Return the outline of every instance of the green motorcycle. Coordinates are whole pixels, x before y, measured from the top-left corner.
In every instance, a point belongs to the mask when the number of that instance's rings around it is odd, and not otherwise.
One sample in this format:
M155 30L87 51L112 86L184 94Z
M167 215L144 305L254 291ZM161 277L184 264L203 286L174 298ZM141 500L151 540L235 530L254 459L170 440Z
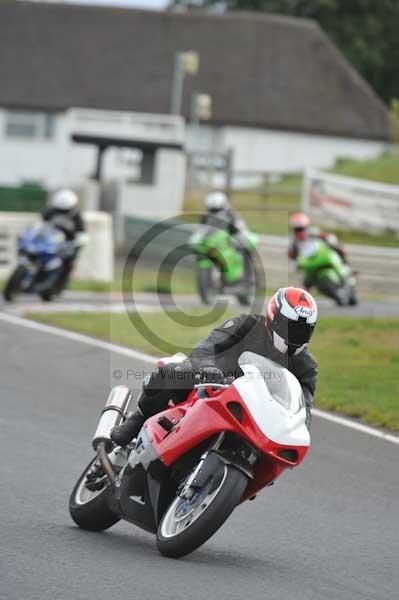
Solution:
M255 263L254 251L256 250L257 236L249 231L246 235L246 249L242 248L238 242L225 230L213 226L205 225L198 229L190 238L189 243L197 257L197 263L196 276L199 295L204 304L213 304L217 295L225 293L235 295L240 304L244 306L250 305L255 297L257 288L258 270Z
M310 239L303 243L297 259L297 267L305 273L305 286L308 288L314 286L324 295L331 298L340 306L351 305L356 305L358 301L356 289L356 279L350 267L344 262L339 254L323 240L317 239Z

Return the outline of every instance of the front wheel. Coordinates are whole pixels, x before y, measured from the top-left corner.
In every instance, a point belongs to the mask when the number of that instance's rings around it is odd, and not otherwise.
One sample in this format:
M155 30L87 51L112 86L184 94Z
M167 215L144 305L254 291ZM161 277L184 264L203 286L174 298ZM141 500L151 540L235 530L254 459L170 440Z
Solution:
M15 269L11 275L3 291L4 299L8 302L12 302L14 298L21 290L23 281L27 273L26 268L22 265L18 265Z
M317 286L320 292L326 296L334 300L338 306L343 306L346 304L345 295L345 291L343 287L330 280L328 277L321 277L318 282Z
M39 295L42 300L46 302L48 302L52 301L56 294L52 289L40 293Z
M80 527L87 530L96 531L101 531L107 529L116 523L121 519L108 507L108 500L111 490L109 482L104 483L103 487L99 490L91 491L86 487L86 476L96 460L94 458L84 471L78 480L72 492L69 502L69 508L70 514L74 522Z
M355 287L353 286L351 286L349 294L349 304L350 306L354 306L358 305L359 301L357 291Z
M233 466L222 463L218 471L204 487L196 491L192 498L188 499L177 496L166 511L159 525L157 535L157 545L159 550L163 555L173 558L177 558L189 554L209 539L221 526L239 503L248 483L247 476Z
M202 301L206 306L214 303L220 287L220 273L215 265L211 265L208 267L197 266L197 282L198 292Z
M258 292L260 292L262 282L261 278L262 268L260 262L254 254L244 253L244 277L242 282L245 286L245 291L237 293L236 297L241 306L248 306L253 303Z

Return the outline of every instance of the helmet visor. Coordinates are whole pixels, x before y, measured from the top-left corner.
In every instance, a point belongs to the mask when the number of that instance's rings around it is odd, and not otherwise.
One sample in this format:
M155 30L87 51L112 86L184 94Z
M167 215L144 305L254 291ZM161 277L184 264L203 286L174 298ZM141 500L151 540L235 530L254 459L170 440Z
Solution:
M305 318L301 317L296 321L287 318L280 314L275 316L273 323L273 329L280 337L284 339L285 343L289 346L299 347L309 342L313 334L316 325L307 323Z

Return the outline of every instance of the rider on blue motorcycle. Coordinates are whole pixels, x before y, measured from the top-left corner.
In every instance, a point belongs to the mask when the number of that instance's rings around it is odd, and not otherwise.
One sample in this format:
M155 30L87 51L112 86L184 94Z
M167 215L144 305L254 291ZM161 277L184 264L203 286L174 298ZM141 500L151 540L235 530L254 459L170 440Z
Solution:
M61 189L53 194L42 214L43 221L51 223L55 227L64 233L67 241L66 250L63 258L63 267L57 284L59 289L63 289L67 283L79 250L85 242L87 237L85 225L84 221L78 207L78 197L72 190L66 189Z

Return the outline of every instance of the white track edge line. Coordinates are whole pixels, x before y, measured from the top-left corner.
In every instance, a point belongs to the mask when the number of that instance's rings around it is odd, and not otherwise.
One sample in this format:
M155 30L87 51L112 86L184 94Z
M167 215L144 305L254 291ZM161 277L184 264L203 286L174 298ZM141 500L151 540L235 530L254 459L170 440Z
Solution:
M152 355L98 339L93 337L57 327L38 322L18 316L0 312L0 320L31 329L54 335L103 349L140 360L153 363L156 358Z
M82 334L42 323L6 313L0 312L0 321L8 322L16 325L54 335L120 354L126 356L151 363L155 363L156 357L137 350L130 349L122 346L101 340ZM394 435L347 418L314 408L312 414L320 418L334 423L386 441L392 443L399 445L399 438Z
M312 411L312 415L316 416L323 419L343 426L375 437L399 445L399 438L394 435L367 425L355 421L345 417L314 408Z

